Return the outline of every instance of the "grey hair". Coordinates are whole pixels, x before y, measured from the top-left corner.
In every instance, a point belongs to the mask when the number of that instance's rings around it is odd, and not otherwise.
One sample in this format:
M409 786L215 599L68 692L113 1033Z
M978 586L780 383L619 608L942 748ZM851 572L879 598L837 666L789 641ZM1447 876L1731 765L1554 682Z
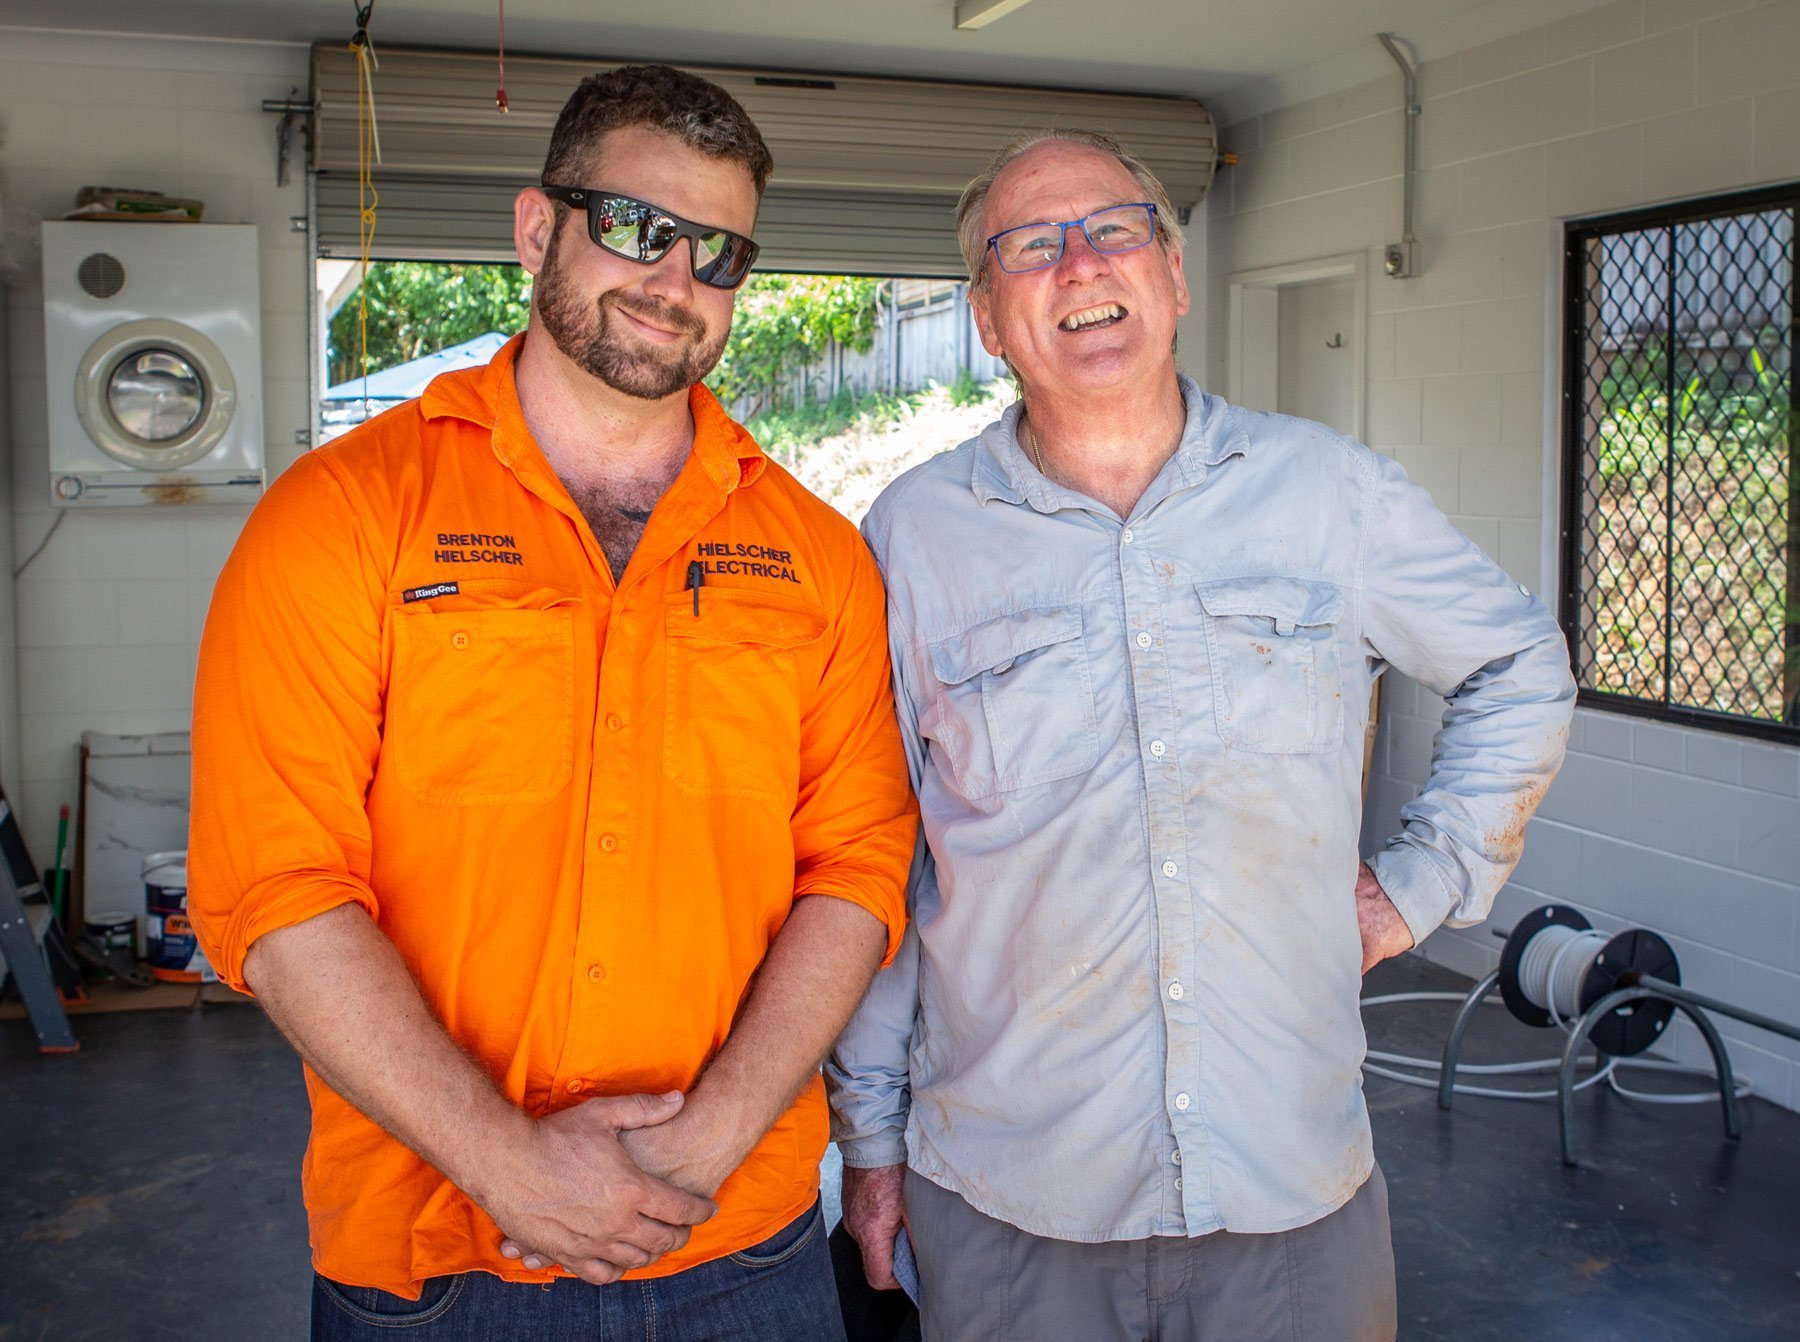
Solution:
M1066 142L1091 147L1114 157L1131 175L1157 209L1155 217L1158 239L1165 251L1183 248L1185 242L1167 191L1147 165L1128 150L1118 139L1104 132L1079 129L1050 129L1023 133L1002 147L978 176L964 189L957 207L958 241L968 270L971 287L978 289L984 285L987 242L982 217L987 197L1001 172L1033 147L1050 142Z

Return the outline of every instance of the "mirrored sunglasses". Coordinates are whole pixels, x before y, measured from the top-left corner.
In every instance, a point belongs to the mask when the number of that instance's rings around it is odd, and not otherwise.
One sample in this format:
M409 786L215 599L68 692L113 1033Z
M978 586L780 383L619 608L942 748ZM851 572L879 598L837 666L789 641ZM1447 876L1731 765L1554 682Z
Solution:
M660 260L684 237L691 241L693 275L702 283L721 289L735 289L745 281L760 249L750 238L725 229L699 224L644 201L596 188L542 186L545 195L586 212L589 236L596 245L613 254L635 262L651 264Z
M1114 254L1131 251L1149 244L1156 237L1155 204L1144 202L1107 207L1075 220L1029 224L1002 231L987 240L1003 270L1013 274L1051 267L1062 257L1067 229L1079 226L1095 252Z

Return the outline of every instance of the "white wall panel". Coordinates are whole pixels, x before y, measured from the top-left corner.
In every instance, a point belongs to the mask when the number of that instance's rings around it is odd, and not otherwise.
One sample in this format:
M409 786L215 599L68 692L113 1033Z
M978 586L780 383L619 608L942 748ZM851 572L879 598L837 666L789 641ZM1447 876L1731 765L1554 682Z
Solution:
M1628 0L1428 64L1421 72L1419 216L1425 266L1420 279L1388 282L1371 266L1370 440L1395 454L1473 539L1534 590L1554 590L1543 543L1558 527L1544 500L1554 495L1558 349L1544 347L1558 320L1562 219L1800 178L1800 2L1781 0ZM1496 902L1491 925L1502 927L1549 898L1572 902L1605 928L1647 925L1675 939L1689 984L1785 1019L1800 1019L1800 750L1584 709L1578 710L1568 763L1528 831L1526 858ZM1398 238L1400 82L1395 74L1336 104L1356 109L1333 118L1324 98L1221 129L1222 142L1244 154L1249 190L1223 179L1208 205L1214 294L1232 272L1373 246L1356 224L1320 222L1321 189L1344 185L1341 171L1300 172L1304 139L1360 153L1373 127L1390 136L1391 158L1366 161L1367 186L1388 193L1387 233ZM1443 705L1400 681L1387 694L1364 830L1365 845L1378 845L1426 776L1422 749ZM1737 1066L1776 1102L1800 1106L1800 1045L1722 1021ZM1425 946L1431 958L1476 975L1494 966L1498 943L1483 928L1437 933ZM1705 1054L1686 1026L1670 1031L1672 1052L1691 1062Z
M0 261L9 291L7 388L13 445L9 511L17 562L39 542L56 516L48 504L48 441L37 223L67 211L81 185L122 183L205 200L208 222L256 224L261 248L265 428L272 477L300 451L293 439L307 424L307 289L305 236L290 229L290 217L305 213L299 165L288 187L275 185L275 121L259 105L306 83L306 50L296 47L12 31L0 46L0 164L5 169ZM240 508L72 511L16 585L20 745L7 770L21 781L15 798L34 858L51 862L59 804L76 802L77 745L82 730L134 733L187 730L200 617L223 556L248 513Z
M1596 56L1594 67L1594 107L1597 126L1636 122L1694 105L1697 85L1697 30L1687 27L1621 46Z

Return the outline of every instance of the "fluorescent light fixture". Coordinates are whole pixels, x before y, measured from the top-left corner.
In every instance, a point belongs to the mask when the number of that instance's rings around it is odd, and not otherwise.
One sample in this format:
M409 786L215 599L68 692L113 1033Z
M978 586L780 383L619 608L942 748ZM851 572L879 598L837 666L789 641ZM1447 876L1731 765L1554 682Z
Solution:
M955 11L955 27L960 30L980 29L1024 6L1030 0L958 0Z

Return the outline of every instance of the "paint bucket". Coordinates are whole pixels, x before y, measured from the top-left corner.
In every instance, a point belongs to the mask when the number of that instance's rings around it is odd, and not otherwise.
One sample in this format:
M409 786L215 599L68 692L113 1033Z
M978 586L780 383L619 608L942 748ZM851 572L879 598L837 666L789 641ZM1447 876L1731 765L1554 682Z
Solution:
M87 914L84 919L84 930L87 937L105 953L123 952L135 959L138 953L138 921L136 915L112 911Z
M186 912L187 884L186 851L155 853L144 858L143 873L146 895L147 962L154 977L167 981L192 983L217 980L198 945Z

